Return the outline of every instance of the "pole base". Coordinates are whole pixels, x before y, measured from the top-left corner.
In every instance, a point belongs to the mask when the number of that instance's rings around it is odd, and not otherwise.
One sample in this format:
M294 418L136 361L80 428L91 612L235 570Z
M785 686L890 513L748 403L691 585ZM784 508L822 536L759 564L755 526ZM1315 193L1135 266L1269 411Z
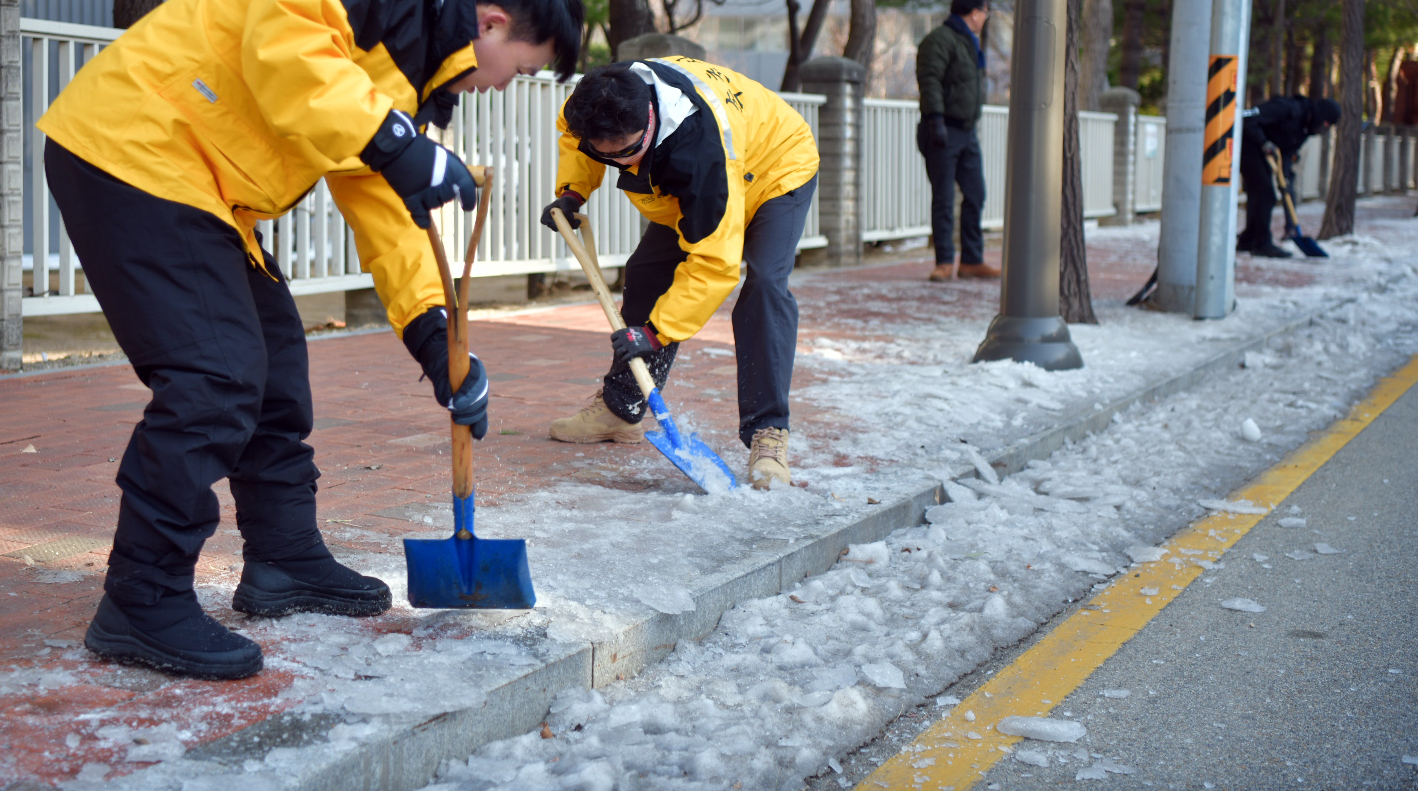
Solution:
M1083 366L1081 354L1071 340L1067 325L1061 317L1043 318L1021 318L997 315L989 327L986 338L978 348L973 362L1009 359L1019 362L1028 362L1050 371L1077 369Z

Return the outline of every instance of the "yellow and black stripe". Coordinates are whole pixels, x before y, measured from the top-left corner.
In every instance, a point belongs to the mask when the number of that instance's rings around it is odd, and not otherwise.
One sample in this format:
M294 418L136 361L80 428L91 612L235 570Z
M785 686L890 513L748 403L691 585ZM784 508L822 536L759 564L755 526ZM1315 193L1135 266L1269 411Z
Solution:
M1231 183L1238 69L1238 57L1233 55L1212 55L1209 67L1202 178L1203 186L1226 186Z

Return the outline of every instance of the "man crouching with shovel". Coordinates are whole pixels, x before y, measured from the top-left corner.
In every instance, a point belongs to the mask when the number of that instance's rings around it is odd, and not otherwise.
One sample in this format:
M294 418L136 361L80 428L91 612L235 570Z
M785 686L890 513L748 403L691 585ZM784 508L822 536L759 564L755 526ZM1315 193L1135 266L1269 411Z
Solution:
M556 231L550 210L559 208L576 227L575 213L601 183L608 165L620 170L616 184L651 224L626 264L622 314L628 328L612 333L613 363L592 403L574 416L553 421L549 436L562 442L640 442L646 401L627 364L636 357L645 359L657 387L663 388L679 343L695 335L740 282L740 262L747 264L747 276L732 313L738 367L739 437L750 452L750 474L755 488L765 489L773 479L790 484L788 459L789 395L796 343L798 310L787 284L815 188L819 157L810 129L800 114L774 93L738 73L687 57L614 63L587 73L561 110L557 199L544 210L541 222Z
M476 205L476 181L460 159L419 132L426 122L446 127L461 92L505 88L516 74L532 74L555 59L563 79L575 68L584 14L581 0L505 0L499 5L458 0L167 0L84 67L42 119L47 178L92 289L119 343L152 396L125 452L116 477L123 494L102 598L84 644L100 656L184 675L224 679L246 677L262 669L261 648L204 613L193 590L197 556L221 517L212 485L228 477L246 560L232 608L267 618L302 612L374 616L392 605L388 586L339 564L327 548L316 523L314 451L304 441L314 426L304 328L281 272L255 232L256 222L288 212L323 177L354 232L363 268L371 273L392 325L428 375L440 405L480 437L486 429L487 378L476 360L458 392L451 392L442 284L427 234L431 211L457 198L466 210Z

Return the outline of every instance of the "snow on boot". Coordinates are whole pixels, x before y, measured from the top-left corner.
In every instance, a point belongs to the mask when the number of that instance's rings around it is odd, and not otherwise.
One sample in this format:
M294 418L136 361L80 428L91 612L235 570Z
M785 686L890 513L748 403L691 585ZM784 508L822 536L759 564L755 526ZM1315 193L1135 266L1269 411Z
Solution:
M767 490L774 479L786 484L792 484L788 462L788 447L789 433L788 429L772 428L764 428L756 431L752 438L750 461L750 476L753 488L760 490Z
M177 593L169 593L150 605L121 605L110 594L103 597L85 636L85 647L103 658L126 664L142 665L173 674L206 679L241 679L257 673L263 666L261 649L254 641L230 631L203 611L191 589Z
M392 595L387 585L376 578L361 575L336 561L322 542L300 555L277 561L245 560L241 581L233 595L232 608L240 612L267 617L278 617L299 612L312 612L351 616L374 616L387 611L392 603Z
M558 419L552 422L549 432L550 439L564 442L579 443L596 443L606 441L626 443L640 443L645 436L642 424L626 422L611 412L604 402L603 394L598 391L589 405L571 417Z

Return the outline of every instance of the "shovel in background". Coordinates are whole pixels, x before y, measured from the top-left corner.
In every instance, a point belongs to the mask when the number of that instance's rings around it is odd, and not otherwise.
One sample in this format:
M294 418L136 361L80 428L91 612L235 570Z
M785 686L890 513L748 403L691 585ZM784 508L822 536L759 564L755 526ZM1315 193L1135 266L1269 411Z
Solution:
M474 517L471 427L452 423L452 446L454 535L446 539L404 539L410 604L416 608L531 609L535 603L524 539L478 539L474 533ZM449 374L452 391L456 392L470 371L467 331L467 309L470 272L487 214L493 176L492 168L472 168L475 179L482 187L475 223L466 254L462 278L457 288L435 223L431 221L427 232L440 270L448 313Z
M1266 155L1266 159L1274 173L1279 185L1285 207L1293 229L1290 238L1307 257L1324 258L1329 257L1326 251L1312 238L1303 235L1299 226L1299 222L1279 160L1274 156Z
M636 357L629 366L661 429L645 432L645 438L700 487L709 492L737 487L736 478L724 461L693 433L686 436L681 433L654 383L644 360ZM551 215L560 233L582 267L604 311L613 331L625 328L625 323L613 301L598 264L593 235L586 215L575 215L581 222L580 229L587 242L584 246L576 237L561 209L551 209Z

